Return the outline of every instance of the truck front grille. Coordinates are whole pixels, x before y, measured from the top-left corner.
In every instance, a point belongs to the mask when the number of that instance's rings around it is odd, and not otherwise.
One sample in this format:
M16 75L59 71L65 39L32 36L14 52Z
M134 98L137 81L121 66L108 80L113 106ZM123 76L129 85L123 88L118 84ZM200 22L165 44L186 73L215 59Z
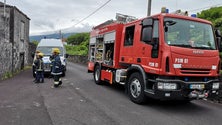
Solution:
M44 63L44 71L51 71L51 68L50 63Z
M210 69L200 69L186 68L181 68L180 72L183 74L210 74Z

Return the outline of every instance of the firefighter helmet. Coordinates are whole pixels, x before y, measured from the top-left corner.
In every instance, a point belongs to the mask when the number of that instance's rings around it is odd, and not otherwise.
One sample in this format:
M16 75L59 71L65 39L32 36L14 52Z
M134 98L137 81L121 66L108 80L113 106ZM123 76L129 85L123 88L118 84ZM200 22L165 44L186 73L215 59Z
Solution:
M52 51L54 53L58 53L59 55L60 51L59 48L53 48Z
M40 53L37 54L38 56L43 57L44 55L44 54L40 52Z
M41 51L37 50L34 52L38 54L39 53L41 53Z

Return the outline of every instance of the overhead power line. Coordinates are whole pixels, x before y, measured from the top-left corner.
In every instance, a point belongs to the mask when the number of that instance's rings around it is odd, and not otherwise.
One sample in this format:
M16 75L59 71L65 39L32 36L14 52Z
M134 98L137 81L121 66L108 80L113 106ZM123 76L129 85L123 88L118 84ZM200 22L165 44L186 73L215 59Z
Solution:
M74 23L73 27L77 25L85 20L94 14L102 8L108 4L111 0L109 0L106 2L94 11L84 18L75 24Z
M218 6L222 5L222 3L218 4L209 6L196 9L190 10L189 11L191 12L201 10L209 8Z

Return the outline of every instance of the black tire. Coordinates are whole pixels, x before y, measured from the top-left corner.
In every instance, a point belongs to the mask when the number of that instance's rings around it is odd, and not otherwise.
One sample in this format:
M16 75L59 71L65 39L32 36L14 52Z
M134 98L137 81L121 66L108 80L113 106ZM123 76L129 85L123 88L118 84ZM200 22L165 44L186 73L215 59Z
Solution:
M101 85L102 84L101 77L101 67L98 65L96 65L94 71L93 76L94 74L94 80L97 85Z
M128 95L131 101L138 104L142 104L145 103L146 99L146 97L144 91L144 83L142 75L140 73L136 72L136 73L131 74L128 81L127 86L128 91Z

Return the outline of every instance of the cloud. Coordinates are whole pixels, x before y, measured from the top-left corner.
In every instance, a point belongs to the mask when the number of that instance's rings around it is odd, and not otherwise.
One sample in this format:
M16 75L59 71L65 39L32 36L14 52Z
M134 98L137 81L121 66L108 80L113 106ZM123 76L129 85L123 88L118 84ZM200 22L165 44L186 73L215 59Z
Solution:
M13 6L15 6L28 16L31 19L30 24L30 34L52 31L56 31L60 30L69 31L73 30L80 31L84 31L89 29L93 26L97 25L110 19L114 19L116 13L120 13L130 15L139 18L145 17L147 13L147 0L111 0L108 4L91 16L77 25L74 25L86 17L106 2L109 0L7 0L7 3ZM189 13L195 13L199 12L207 7L215 5L222 5L221 0L152 0L152 9L151 14L155 14L160 12L161 7L165 7L169 8L170 12L180 9L184 11L192 11Z
M92 28L94 26L87 23L83 23L78 26L74 27L72 27L68 28L63 30L62 31L66 33L69 32L89 32Z

